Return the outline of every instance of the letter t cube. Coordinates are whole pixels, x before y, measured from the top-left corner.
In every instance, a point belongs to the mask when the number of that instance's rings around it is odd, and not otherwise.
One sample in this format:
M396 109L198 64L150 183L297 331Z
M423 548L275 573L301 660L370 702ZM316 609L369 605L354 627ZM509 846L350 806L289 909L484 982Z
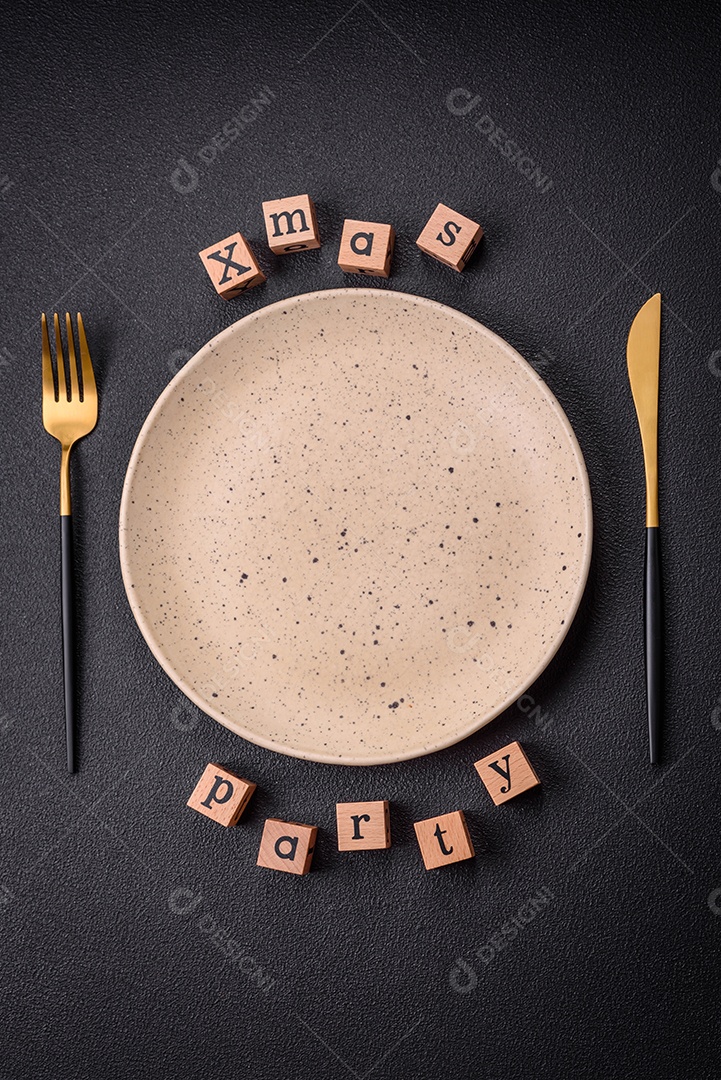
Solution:
M475 854L463 811L459 810L414 823L414 827L425 868L429 870L473 858Z

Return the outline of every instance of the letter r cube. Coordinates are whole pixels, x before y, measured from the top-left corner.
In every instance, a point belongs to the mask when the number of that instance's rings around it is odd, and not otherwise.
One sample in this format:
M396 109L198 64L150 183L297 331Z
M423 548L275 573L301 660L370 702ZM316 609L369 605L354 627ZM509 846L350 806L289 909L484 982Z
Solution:
M340 803L336 804L338 851L388 849L391 845L389 809L388 800L378 800L366 802Z
M457 213L440 202L418 237L417 246L428 255L460 272L464 269L483 236L483 230L481 226L463 215Z
M218 294L228 301L248 289L264 282L266 278L259 266L248 243L242 235L238 232L199 252L199 256Z
M255 784L240 777L220 765L210 763L206 767L187 804L191 808L224 826L228 827L236 825L245 810L252 795L256 788Z

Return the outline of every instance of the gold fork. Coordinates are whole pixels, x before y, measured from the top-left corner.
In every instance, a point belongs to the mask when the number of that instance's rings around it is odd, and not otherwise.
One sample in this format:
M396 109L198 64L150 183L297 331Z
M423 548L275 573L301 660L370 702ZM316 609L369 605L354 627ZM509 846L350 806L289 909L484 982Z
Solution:
M62 634L67 765L69 773L75 770L75 728L73 559L69 461L71 450L76 441L92 431L97 422L98 402L96 385L81 314L77 314L77 333L81 365L82 389L79 381L73 329L70 314L66 313L67 361L69 372L69 389L65 370L66 362L61 335L59 318L56 312L54 319L56 351L57 385L54 376L46 315L42 313L42 378L43 390L42 411L44 428L61 443L60 485Z

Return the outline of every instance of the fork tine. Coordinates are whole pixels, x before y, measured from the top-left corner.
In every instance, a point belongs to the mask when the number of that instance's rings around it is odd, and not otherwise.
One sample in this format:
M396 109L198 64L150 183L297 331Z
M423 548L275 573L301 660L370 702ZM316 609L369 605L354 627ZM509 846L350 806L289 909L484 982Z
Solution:
M56 394L52 366L52 362L50 345L46 315L43 313L41 317L42 341L42 379L43 401L56 400Z
M80 354L81 358L83 386L83 393L84 399L91 393L95 393L96 389L95 378L81 314L77 312L77 328Z
M71 400L79 401L79 394L78 371L73 330L70 314L66 312L66 334L67 340L71 391L70 396Z
M65 371L63 347L60 330L60 326L58 314L54 313L54 323L56 347L57 377L58 375L58 395L60 401L67 400L67 395Z

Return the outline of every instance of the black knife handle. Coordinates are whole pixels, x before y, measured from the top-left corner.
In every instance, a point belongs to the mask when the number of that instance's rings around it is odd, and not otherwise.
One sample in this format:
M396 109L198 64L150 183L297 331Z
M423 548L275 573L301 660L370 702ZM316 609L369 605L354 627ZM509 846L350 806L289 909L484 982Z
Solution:
M72 517L68 515L61 515L61 594L64 691L66 737L67 769L72 773L75 769L75 642L73 579L73 548Z
M650 762L660 765L663 682L663 648L661 575L659 527L646 528L645 589L644 607L645 615L645 649Z

